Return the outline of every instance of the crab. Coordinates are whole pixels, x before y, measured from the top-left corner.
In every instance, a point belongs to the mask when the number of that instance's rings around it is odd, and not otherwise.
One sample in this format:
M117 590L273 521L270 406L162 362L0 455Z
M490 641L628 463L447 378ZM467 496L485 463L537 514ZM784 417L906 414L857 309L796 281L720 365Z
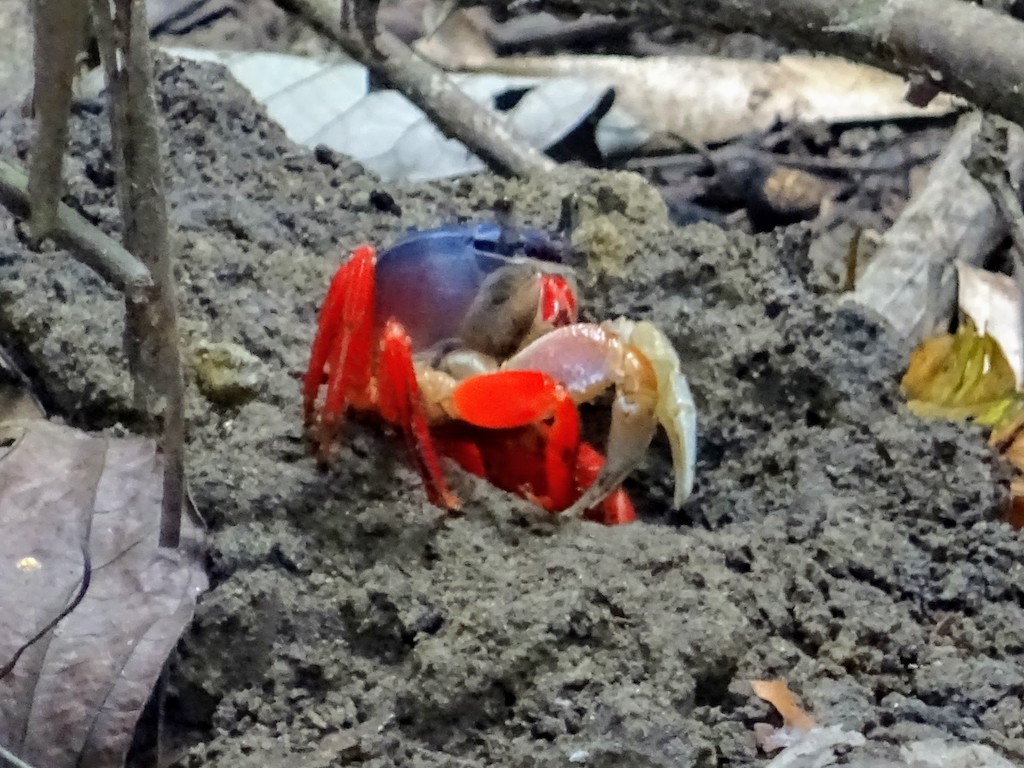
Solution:
M665 335L651 323L620 318L599 324L578 322L576 288L571 270L559 263L559 248L541 233L486 223L418 231L378 255L370 245L359 246L336 272L322 306L303 384L303 406L306 425L318 456L329 460L350 411L375 414L402 431L430 502L451 511L460 507L442 472L441 456L451 458L466 470L551 511L580 515L607 524L631 522L636 512L620 485L642 459L660 422L671 445L675 486L674 505L678 507L693 490L696 441L696 408L677 355ZM581 438L578 404L593 400L614 388L605 456Z

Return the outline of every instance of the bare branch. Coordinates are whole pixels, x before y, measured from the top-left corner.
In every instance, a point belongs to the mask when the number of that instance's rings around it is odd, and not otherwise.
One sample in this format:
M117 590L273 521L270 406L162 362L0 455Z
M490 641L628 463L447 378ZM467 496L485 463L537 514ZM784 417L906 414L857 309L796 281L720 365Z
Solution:
M76 61L84 42L87 6L79 0L37 0L34 4L35 75L33 97L36 120L36 131L30 164L29 197L32 203L28 229L36 239L46 236L56 225L58 204L62 195L63 161L68 135L68 126Z
M178 547L184 498L184 455L183 376L179 350L174 281L152 61L144 0L114 0L114 17L108 3L93 0L93 13L108 82L113 145L126 248L147 264L156 286L144 301L126 303L126 347L134 380L136 406L148 414L163 416L164 489L160 536L161 547Z
M1024 23L975 4L954 0L769 0L688 0L684 2L645 0L624 3L619 0L543 0L543 9L579 15L583 12L640 18L650 24L680 24L753 33L799 47L821 51L872 64L919 81L930 81L942 89L1020 124L1024 124L1024 45ZM507 9L507 3L485 0L486 5L496 10Z
M374 76L398 90L421 109L445 135L459 140L497 173L525 178L550 172L556 168L555 163L513 133L499 116L466 96L442 70L421 58L391 33L377 30L376 19L377 2L342 1L340 20L337 5L329 0L295 0L295 5L306 19L341 46L348 54L366 66Z
M34 768L33 766L17 757L2 745L0 745L0 759L6 762L14 768Z
M964 160L964 164L971 176L985 187L1007 225L1014 248L1015 262L1024 254L1024 214L1018 194L1015 190L1010 172L1007 167L1007 158L1009 150L1009 136L1006 124L996 124L992 118L983 120L979 132L974 141L970 155Z
M58 245L68 250L73 257L93 270L114 287L125 293L129 300L137 299L154 286L149 270L125 249L66 205L58 204L56 211L55 227L50 235ZM23 170L0 159L0 202L16 216L27 217L29 213L28 178Z

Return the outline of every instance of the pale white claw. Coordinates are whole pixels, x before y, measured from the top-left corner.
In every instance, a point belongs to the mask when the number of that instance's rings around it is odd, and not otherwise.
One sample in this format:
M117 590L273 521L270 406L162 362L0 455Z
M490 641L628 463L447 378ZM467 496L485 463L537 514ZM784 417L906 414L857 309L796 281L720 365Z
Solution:
M681 370L681 364L677 353L668 339L658 327L647 321L634 321L621 317L605 324L614 332L640 350L650 361L658 382L658 396L655 412L658 421L666 431L671 447L675 486L673 504L678 508L690 495L694 486L697 439L697 411L689 385Z

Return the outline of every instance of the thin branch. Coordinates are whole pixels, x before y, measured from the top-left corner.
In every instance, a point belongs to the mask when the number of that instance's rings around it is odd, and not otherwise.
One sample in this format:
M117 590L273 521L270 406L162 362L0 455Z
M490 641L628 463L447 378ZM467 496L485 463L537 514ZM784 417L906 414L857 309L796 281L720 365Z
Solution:
M990 119L983 120L981 129L973 144L971 153L963 162L972 177L985 187L1007 225L1016 252L1015 259L1019 260L1024 253L1024 214L1019 197L1014 188L1006 163L1009 141L1006 125L999 126Z
M68 250L73 257L96 272L115 288L125 293L130 299L138 297L154 286L149 270L137 259L120 245L66 205L58 204L55 227L50 235L58 245ZM29 215L28 178L24 171L13 164L0 159L0 202L15 216L23 218Z
M806 48L865 62L961 96L980 107L1024 125L1024 23L978 5L957 0L876 0L856 2L849 0L687 0L681 3L658 0L546 0L534 4L552 12L605 14L641 19L650 26L681 25L754 33L799 48ZM484 4L496 10L507 8L507 2L483 0Z
M78 55L84 44L87 6L79 0L36 0L34 4L34 54L35 68L33 102L36 119L36 129L30 164L29 196L31 203L29 229L35 239L45 237L56 225L58 205L62 194L63 162L68 136L68 122L72 97L72 85Z
M973 144L971 154L965 159L964 164L968 171L987 190L1009 229L1012 245L1010 252L1013 263L1013 278L1020 296L1024 296L1024 214L1019 195L1014 186L1008 163L1010 140L1007 124L998 124L994 117L983 120L981 129ZM1024 314L1024 307L1019 310Z
M181 516L185 498L184 463L184 383L179 349L173 269L155 90L145 0L116 0L111 4L93 0L94 24L107 77L115 168L118 178L118 199L122 215L126 248L145 263L153 275L155 288L143 301L126 303L126 347L134 381L136 406L150 415L163 417L164 481L159 546L176 548L180 541Z
M1 745L0 746L0 758L15 768L33 768L35 767L25 762Z
M340 44L348 54L366 66L374 76L399 91L420 108L443 133L462 142L496 173L525 178L551 172L557 167L553 161L515 135L497 114L469 98L442 70L421 58L391 33L377 30L376 19L377 2L342 0L342 18L338 19L338 6L328 0L294 0L295 5L303 16L326 35Z

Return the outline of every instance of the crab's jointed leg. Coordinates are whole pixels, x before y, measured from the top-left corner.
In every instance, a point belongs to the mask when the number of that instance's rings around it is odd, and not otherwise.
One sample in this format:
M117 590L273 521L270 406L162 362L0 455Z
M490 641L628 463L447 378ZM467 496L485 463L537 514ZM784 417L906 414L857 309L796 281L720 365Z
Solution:
M303 381L303 407L307 426L314 429L314 437L319 453L324 454L340 433L349 397L357 390L366 391L372 376L372 346L374 295L374 250L369 246L361 246L353 252L351 258L336 271L319 314L317 331L312 346L309 365ZM321 410L317 410L317 398L326 374L327 378L327 395Z
M321 310L303 387L305 419L321 456L325 456L340 434L347 409L376 410L386 420L402 429L416 467L422 478L429 498L435 504L450 509L458 507L458 500L448 488L441 472L440 461L430 435L412 360L410 339L398 321L388 321L376 347L374 343L375 279L375 253L370 246L361 246L336 272ZM327 379L326 394L319 408L317 401L326 374Z
M586 511L583 517L607 525L616 525L629 523L635 521L636 513L628 495L621 487L617 487L595 507ZM604 457L587 442L580 445L576 467L576 480L578 489L583 493L593 485L598 478L605 463Z
M402 325L391 319L386 325L380 341L377 387L378 407L383 419L401 428L413 461L423 481L429 500L436 505L449 509L455 509L460 505L457 497L449 489L443 475L439 458L430 433L412 359L410 339Z

